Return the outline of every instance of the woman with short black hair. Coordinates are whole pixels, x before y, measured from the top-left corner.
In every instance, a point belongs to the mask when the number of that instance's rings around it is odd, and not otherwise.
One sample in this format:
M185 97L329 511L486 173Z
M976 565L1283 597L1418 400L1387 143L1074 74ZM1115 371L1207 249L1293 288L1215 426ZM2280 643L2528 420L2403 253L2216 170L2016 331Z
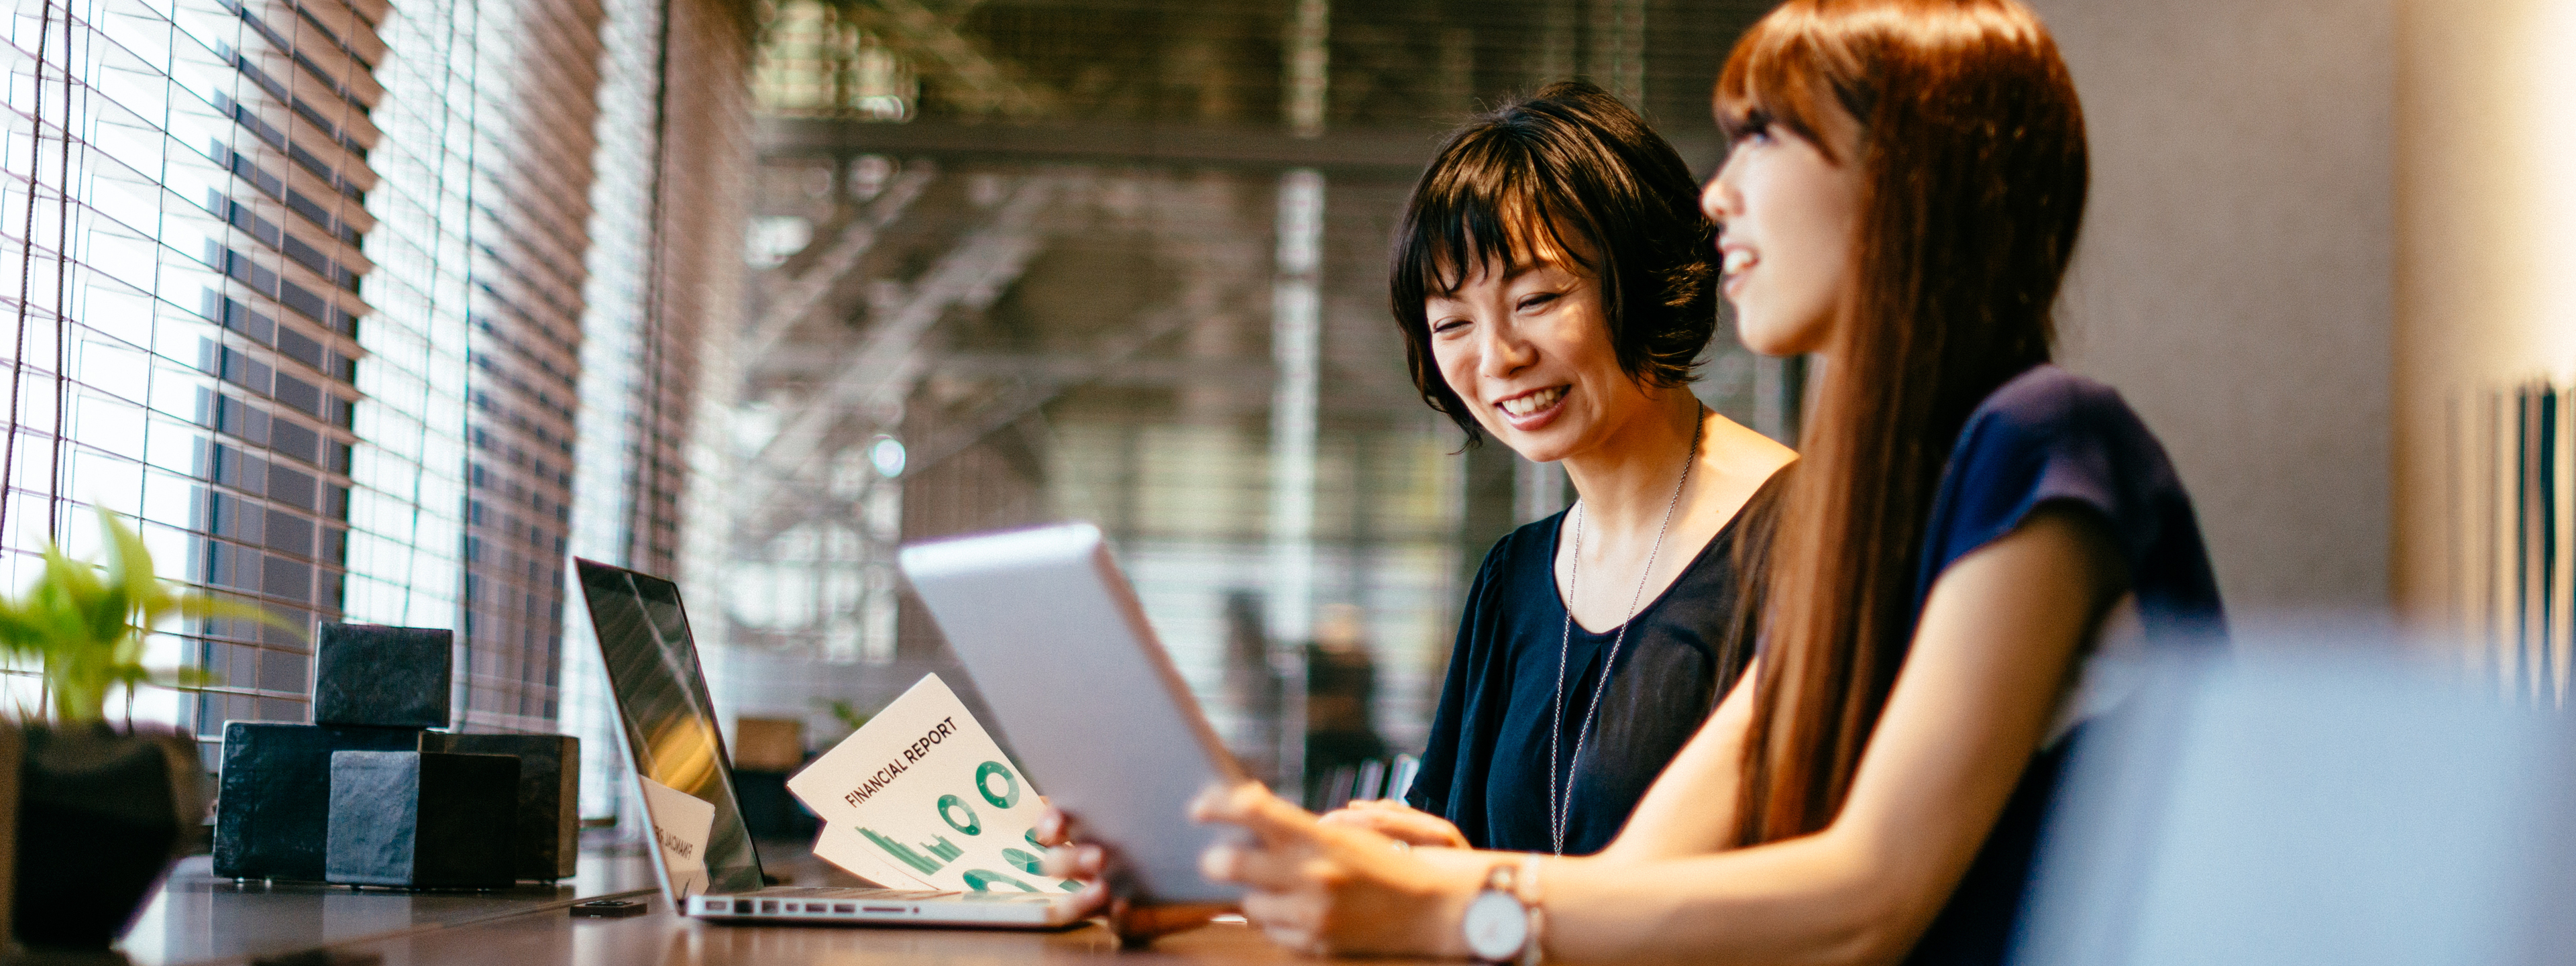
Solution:
M1361 803L1326 817L1417 843L1565 854L1598 852L1621 829L1640 797L1750 661L1738 585L1766 523L1789 450L1701 406L1687 386L1716 325L1713 228L1695 204L1696 186L1677 153L1619 100L1588 83L1566 82L1491 110L1452 134L1415 188L1393 246L1390 295L1415 383L1429 406L1452 417L1472 441L1489 434L1530 461L1562 463L1579 498L1565 511L1521 527L1494 545L1470 588L1422 767L1404 803Z

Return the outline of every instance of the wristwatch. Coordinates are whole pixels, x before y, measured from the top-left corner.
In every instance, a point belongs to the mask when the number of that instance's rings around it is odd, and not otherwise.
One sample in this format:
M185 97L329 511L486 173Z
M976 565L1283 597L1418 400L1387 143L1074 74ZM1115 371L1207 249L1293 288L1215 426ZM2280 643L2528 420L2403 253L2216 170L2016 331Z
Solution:
M1462 922L1466 946L1476 960L1487 963L1535 966L1540 962L1540 911L1535 903L1523 900L1519 863L1503 863L1490 868L1483 888L1470 902Z

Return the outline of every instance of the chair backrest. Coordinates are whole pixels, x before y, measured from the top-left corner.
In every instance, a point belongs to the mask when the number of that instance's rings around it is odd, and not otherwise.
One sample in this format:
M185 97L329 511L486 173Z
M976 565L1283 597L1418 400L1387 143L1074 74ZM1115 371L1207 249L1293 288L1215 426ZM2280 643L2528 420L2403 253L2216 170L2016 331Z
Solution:
M2576 731L2564 715L2520 708L2464 681L2454 665L2430 666L2396 657L2395 649L2269 650L2240 641L2237 657L2212 661L2170 660L2143 668L2148 680L2131 705L2099 721L2080 748L2048 829L2016 964L2308 963L2384 964L2564 962L2576 951Z
M1368 759L1357 764L1337 766L1326 772L1307 805L1318 812L1340 808L1355 800L1380 799L1400 799L1408 792L1419 769L1419 758L1408 754L1400 754L1390 758Z

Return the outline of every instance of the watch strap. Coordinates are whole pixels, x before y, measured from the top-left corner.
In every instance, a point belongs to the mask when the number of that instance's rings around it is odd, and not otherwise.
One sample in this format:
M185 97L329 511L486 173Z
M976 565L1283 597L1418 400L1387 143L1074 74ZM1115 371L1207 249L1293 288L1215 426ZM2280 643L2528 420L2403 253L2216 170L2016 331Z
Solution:
M1515 898L1519 900L1527 918L1527 929L1518 961L1519 966L1540 966L1543 960L1545 914L1539 890L1539 872L1544 860L1543 856L1532 855L1523 860L1523 867L1514 877Z

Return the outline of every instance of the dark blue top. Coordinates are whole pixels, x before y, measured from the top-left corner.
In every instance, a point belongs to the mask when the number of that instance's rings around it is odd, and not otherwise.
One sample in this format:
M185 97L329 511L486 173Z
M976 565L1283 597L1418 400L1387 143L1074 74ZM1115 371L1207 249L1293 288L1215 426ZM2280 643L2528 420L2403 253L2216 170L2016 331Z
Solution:
M1965 423L1942 475L1929 521L1913 600L1916 620L1933 582L1956 560L2011 531L2036 508L2049 503L2079 507L2095 515L2120 552L2148 641L2164 646L2217 646L2226 628L2213 572L2190 500L2161 446L2114 389L2043 363L1991 392ZM2069 753L2089 729L2083 725L2035 755L1966 876L1907 961L1918 964L2001 964L2005 959L2023 903L2040 827Z
M1738 616L1737 546L1768 533L1788 469L1775 474L1697 554L1674 582L1633 616L1579 762L1573 754L1617 630L1595 634L1576 623L1567 634L1566 610L1552 574L1564 512L1524 526L1501 539L1487 555L1468 595L1434 724L1407 803L1450 820L1476 848L1548 853L1553 847L1549 815L1550 729L1556 725L1556 693L1562 644L1566 705L1555 770L1560 792L1568 797L1566 854L1596 853L1614 838L1648 787L1700 726L1749 661L1750 645Z

